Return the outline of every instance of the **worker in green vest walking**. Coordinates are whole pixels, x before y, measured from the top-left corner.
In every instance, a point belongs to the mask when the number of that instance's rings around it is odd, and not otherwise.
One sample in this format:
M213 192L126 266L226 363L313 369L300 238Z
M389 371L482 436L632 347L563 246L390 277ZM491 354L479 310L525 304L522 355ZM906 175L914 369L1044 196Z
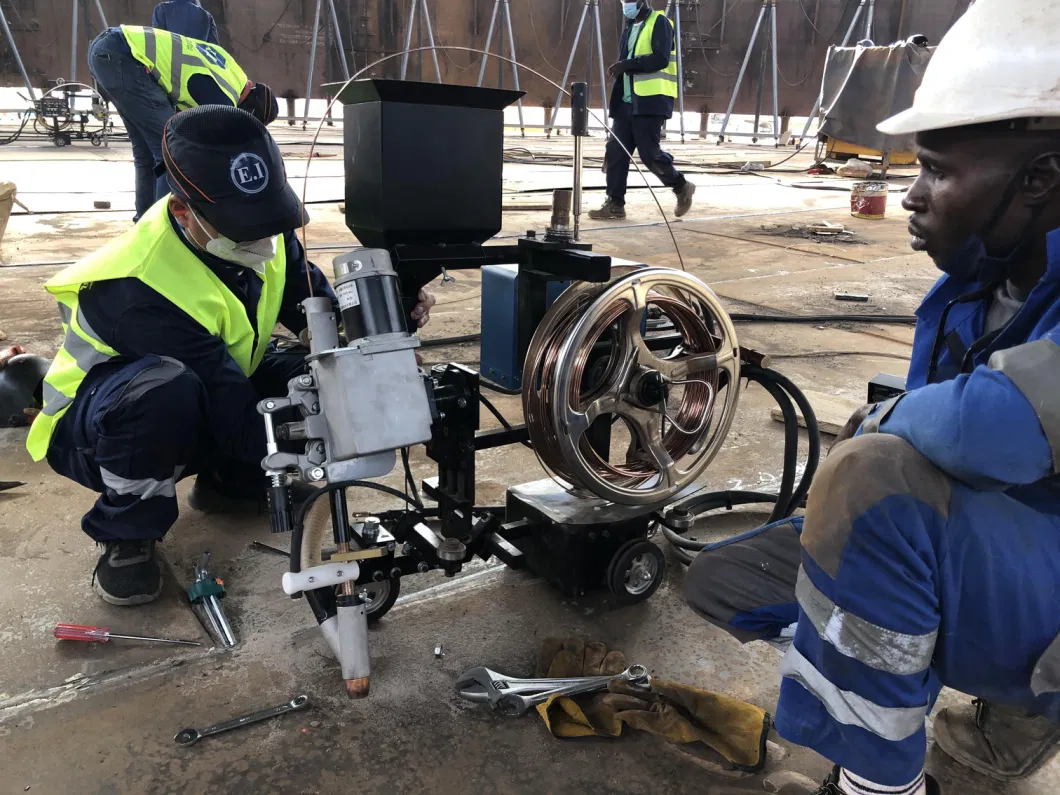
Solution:
M696 186L675 169L672 156L661 149L661 139L666 122L672 117L678 92L677 47L673 25L664 13L653 10L649 0L622 2L626 24L619 44L620 60L609 68L611 76L616 79L610 98L611 135L606 145L607 199L601 208L588 213L595 220L625 219L625 198L631 153L636 149L645 167L677 195L677 203L674 213L679 219L691 209Z
M155 28L125 25L107 29L97 37L88 50L89 67L102 95L116 107L124 122L131 141L136 177L136 221L159 199L168 192L165 177L155 173L162 161L162 135L165 124L174 113L201 105L231 105L245 110L267 125L278 116L278 105L272 90L263 83L252 83L232 56L219 46Z
M94 572L94 589L108 604L133 605L153 601L162 591L162 576L154 548L178 518L177 481L196 475L187 504L206 513L263 511L267 484L260 462L266 453L264 421L255 406L265 397L286 395L288 380L304 373L306 349L276 350L271 337L278 323L297 335L307 328L301 302L311 295L336 298L324 275L308 261L295 230L309 219L286 177L279 149L263 125L250 114L230 106L203 106L177 114L166 124L162 149L167 182L172 193L149 208L137 225L96 252L49 279L44 288L56 299L65 337L42 385L43 406L30 428L26 447L34 460L46 459L53 470L100 495L81 521L81 529L103 548ZM434 298L423 292L411 318L425 324ZM295 503L305 499L307 485L291 485Z

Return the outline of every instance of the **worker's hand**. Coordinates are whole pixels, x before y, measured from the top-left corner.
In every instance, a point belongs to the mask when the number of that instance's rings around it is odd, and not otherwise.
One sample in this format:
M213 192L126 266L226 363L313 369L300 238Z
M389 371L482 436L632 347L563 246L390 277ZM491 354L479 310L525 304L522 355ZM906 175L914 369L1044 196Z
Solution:
M430 310L436 305L436 297L425 289L421 289L418 296L418 303L411 313L411 318L417 322L418 328L422 328L429 322L430 316Z
M849 419L844 427L836 437L829 449L829 453L839 443L853 437L853 436L861 426L869 414L876 406L876 404L867 404L856 411Z
M16 345L0 349L0 369L3 369L7 362L14 357L20 355L27 353L22 346Z
M616 79L623 75L628 70L623 62L618 62L611 65L608 70L610 76Z

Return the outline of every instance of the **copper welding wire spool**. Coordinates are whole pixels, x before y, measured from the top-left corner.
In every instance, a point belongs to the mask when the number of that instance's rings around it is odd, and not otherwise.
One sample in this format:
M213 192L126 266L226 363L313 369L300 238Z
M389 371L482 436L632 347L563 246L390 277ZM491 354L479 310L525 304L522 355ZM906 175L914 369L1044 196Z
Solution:
M739 361L733 325L710 289L696 278L666 268L619 268L608 285L578 283L562 295L544 319L532 341L524 368L523 406L531 442L545 470L568 488L584 490L613 502L643 505L664 502L696 480L716 453L732 421L739 389ZM590 413L611 422L616 416L628 429L631 440L623 461L607 461L592 448L585 434ZM669 318L683 342L666 355L650 353L640 330L645 311L653 305ZM597 342L610 339L612 344L606 358L593 354ZM560 381L567 384L567 394L561 394ZM656 391L644 389L650 380ZM687 377L674 377L688 370Z

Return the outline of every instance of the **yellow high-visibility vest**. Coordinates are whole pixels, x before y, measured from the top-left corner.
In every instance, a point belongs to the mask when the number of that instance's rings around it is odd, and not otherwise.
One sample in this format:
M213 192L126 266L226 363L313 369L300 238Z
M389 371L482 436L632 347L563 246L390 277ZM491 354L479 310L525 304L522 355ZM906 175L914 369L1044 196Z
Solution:
M188 82L193 75L202 74L212 78L233 103L234 107L238 105L248 82L246 74L231 56L220 46L150 27L121 25L121 30L135 59L144 65L153 78L158 82L178 111L197 106L188 89Z
M26 448L34 460L43 460L58 422L71 405L89 369L119 355L98 337L86 320L78 304L80 289L94 282L123 278L136 278L176 305L213 335L222 339L236 363L249 376L258 367L268 346L279 314L285 286L286 256L282 235L277 240L277 256L265 264L262 292L257 307L257 335L241 302L191 250L175 231L168 217L168 195L147 211L134 228L81 261L57 274L45 284L45 289L57 299L65 337L43 383L43 409L32 423Z
M676 38L667 67L661 71L644 74L631 74L634 94L641 97L656 96L678 97L677 43ZM654 11L645 22L642 30L638 37L631 57L652 55L652 37L655 25L661 20L664 24L672 25L668 17L660 11Z

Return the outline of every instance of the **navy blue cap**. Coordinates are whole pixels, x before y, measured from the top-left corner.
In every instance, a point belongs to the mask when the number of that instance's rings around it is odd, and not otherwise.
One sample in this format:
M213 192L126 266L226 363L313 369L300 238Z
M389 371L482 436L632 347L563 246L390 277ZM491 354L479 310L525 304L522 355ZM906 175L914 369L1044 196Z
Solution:
M189 204L222 235L238 242L254 241L293 230L308 222L308 215L286 179L284 164L277 145L262 123L251 114L232 106L204 105L177 113L166 124L163 136L163 161L171 191Z

